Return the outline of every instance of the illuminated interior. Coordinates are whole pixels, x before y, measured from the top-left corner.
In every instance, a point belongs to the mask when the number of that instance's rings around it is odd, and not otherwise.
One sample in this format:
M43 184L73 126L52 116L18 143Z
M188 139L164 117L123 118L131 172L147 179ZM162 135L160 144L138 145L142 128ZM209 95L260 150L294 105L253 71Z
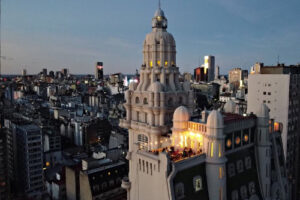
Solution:
M168 61L165 61L165 66L168 66Z
M153 62L151 60L150 62L150 67L154 66L153 65Z
M151 153L157 154L161 152L165 152L169 154L170 159L174 162L177 162L194 156L199 155L203 153L203 138L202 134L193 132L191 131L183 131L185 132L177 133L173 134L171 140L171 146L166 147L153 150L150 150ZM161 143L166 142L167 142L167 138L166 140L160 141Z
M158 66L162 65L161 64L160 60L158 60L157 63Z

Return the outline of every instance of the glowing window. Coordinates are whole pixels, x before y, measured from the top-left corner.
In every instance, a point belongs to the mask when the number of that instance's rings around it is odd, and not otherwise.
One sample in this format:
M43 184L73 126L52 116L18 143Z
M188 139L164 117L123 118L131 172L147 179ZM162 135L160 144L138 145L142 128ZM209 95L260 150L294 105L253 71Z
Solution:
M153 65L153 62L151 60L150 62L150 67L154 66Z
M165 66L168 66L168 62L166 60L165 62Z
M228 147L231 147L231 139L228 139L226 143L227 148Z
M219 167L219 179L222 179L223 177L223 168L221 167Z
M214 147L212 142L211 145L211 156L212 158L214 153L213 149Z
M244 141L247 142L248 142L249 138L248 135L244 135Z
M223 156L222 155L221 143L220 145L219 143L219 157Z
M159 59L157 62L158 67L159 66L160 66L161 63Z
M240 137L237 137L235 141L236 144L240 144L241 140Z
M108 176L112 175L111 174L111 172L108 172Z

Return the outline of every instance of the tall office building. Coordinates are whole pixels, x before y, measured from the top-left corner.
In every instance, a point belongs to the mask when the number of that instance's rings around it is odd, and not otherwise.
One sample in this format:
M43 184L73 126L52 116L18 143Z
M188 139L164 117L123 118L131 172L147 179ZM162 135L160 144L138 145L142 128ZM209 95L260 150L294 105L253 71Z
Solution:
M208 78L207 73L207 69L206 71L205 67L198 67L194 69L194 81L197 82L207 82Z
M274 120L270 120L267 106L263 103L253 114L246 116L236 114L237 107L233 101L226 102L222 112L214 110L210 111L204 110L199 118L191 118L190 114L193 109L193 93L188 82L178 83L179 70L176 64L175 49L175 41L172 35L166 31L167 21L163 11L159 7L152 21L152 32L146 36L144 44L144 61L140 71L140 80L139 84L132 82L125 94L126 103L124 104L127 118L120 120L120 126L129 130L129 149L126 157L129 161L129 177L122 180L122 187L127 190L127 200L139 200L204 199L221 200L242 199L257 200L282 199L289 200L289 194L281 143L280 128L275 126Z
M98 62L96 63L95 72L95 79L99 80L103 80L103 62Z
M300 77L300 66L286 66L282 65L274 66L265 66L261 63L256 63L253 67L248 79L248 112L255 112L261 103L266 103L270 110L270 117L283 124L282 140L288 176L293 186L293 199L300 199L300 108L300 93L299 89Z
M220 70L219 66L216 66L215 69L215 78L213 79L218 80L220 75Z
M245 78L248 78L248 70L243 70L240 68L234 68L229 71L228 80L229 78L229 84L230 82L233 86L235 91L236 90L241 86L241 83L242 85L241 81L244 81Z
M17 169L15 173L17 173L17 180L20 193L22 193L28 197L33 198L40 198L44 189L43 170L42 134L40 129L37 125L29 124L27 125L21 125L16 127L17 162Z
M213 81L215 77L215 57L210 55L206 56L204 58L204 66L207 71L208 81L209 82Z

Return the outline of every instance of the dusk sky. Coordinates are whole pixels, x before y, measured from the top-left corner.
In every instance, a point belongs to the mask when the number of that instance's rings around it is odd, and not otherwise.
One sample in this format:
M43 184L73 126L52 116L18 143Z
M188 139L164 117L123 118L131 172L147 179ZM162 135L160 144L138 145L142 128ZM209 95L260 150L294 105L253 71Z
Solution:
M2 74L20 74L22 69L26 68L29 74L38 73L44 66L50 70L59 70L63 68L69 68L71 74L93 74L96 61L103 61L105 74L117 72L128 73L134 73L142 63L142 47L145 35L151 31L151 20L158 5L157 0L19 0L2 0ZM214 55L219 66L222 74L227 73L230 68L237 67L248 69L256 62L263 62L267 64L276 64L278 54L282 63L289 64L296 64L300 62L300 0L280 0L162 0L162 7L168 19L168 32L172 33L176 41L177 49L177 63L182 72L192 72L196 66L202 63L204 55Z

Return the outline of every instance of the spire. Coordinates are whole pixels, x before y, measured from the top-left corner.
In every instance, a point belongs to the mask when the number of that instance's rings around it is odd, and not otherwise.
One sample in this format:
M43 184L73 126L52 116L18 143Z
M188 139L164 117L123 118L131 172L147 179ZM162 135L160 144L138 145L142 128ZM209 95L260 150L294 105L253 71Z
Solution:
M161 1L159 0L158 4L158 8L161 9Z

